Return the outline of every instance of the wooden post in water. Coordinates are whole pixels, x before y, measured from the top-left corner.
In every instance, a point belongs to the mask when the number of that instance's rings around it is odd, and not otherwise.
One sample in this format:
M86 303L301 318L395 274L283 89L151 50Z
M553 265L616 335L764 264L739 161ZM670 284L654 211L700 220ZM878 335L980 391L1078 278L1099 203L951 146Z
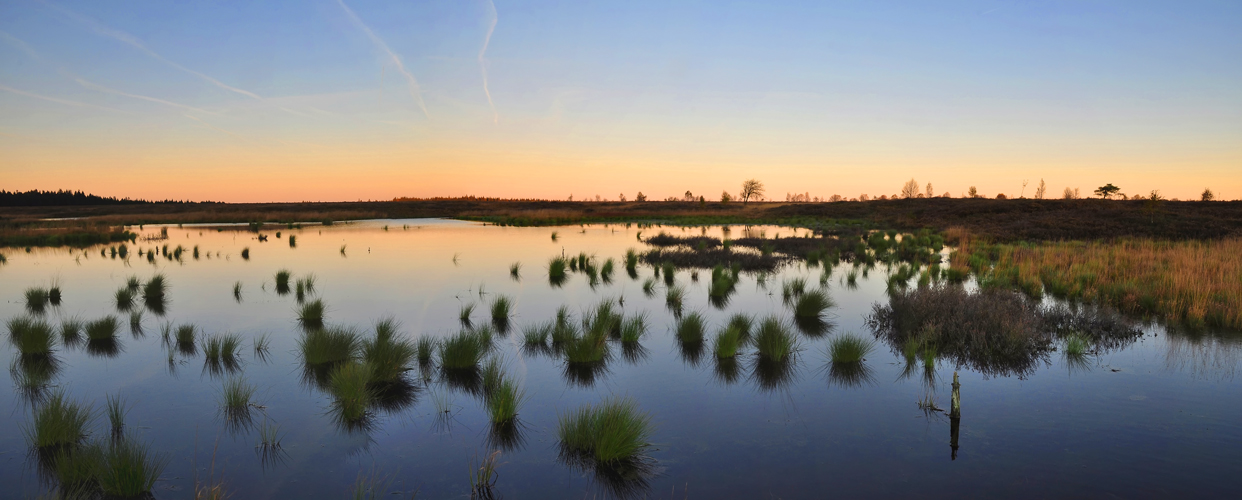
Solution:
M951 423L951 460L955 460L959 446L958 444L960 420L960 385L957 372L955 371L953 376L950 417Z
M950 418L960 418L960 385L957 372L955 370L953 377L951 401L951 405Z

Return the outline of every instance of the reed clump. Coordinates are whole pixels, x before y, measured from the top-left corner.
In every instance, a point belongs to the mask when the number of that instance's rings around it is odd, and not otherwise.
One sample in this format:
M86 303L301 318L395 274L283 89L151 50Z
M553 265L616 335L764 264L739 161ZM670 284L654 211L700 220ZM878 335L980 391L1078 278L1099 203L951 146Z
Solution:
M134 306L135 292L127 287L119 288L115 293L115 298L116 308L120 311L128 311Z
M640 459L650 445L650 439L653 432L650 414L640 411L636 401L631 398L608 398L595 405L586 405L558 417L558 436L563 452L607 466L617 466Z
M278 295L287 295L290 291L289 283L292 276L291 272L285 269L280 269L275 275L275 288Z
M371 381L379 383L391 383L396 382L402 378L406 372L410 370L418 352L415 344L399 333L399 325L395 319L385 318L375 324L375 336L371 339L364 340L361 345L361 359L372 368Z
M52 355L55 344L52 327L46 321L27 317L18 317L9 320L8 327L10 334L10 343L16 347L24 359L39 358L46 358Z
M126 438L111 441L103 447L101 466L97 472L96 479L100 488L106 497L117 498L134 498L150 494L156 482L171 459L166 455L152 452L149 445Z
M333 410L342 419L347 422L358 422L367 418L372 404L376 394L369 385L373 380L375 374L373 366L368 363L347 362L339 365L332 371L328 386L333 398Z
M37 450L54 452L63 448L76 446L86 437L88 425L95 419L94 409L88 404L68 399L63 390L55 390L39 405L34 408L30 424L23 431L30 445Z
M311 366L320 366L346 362L356 358L361 344L360 336L357 332L351 329L340 327L312 329L305 331L299 340L298 345L304 364Z
M496 295L493 299L490 306L492 321L499 329L502 325L507 325L511 317L513 304L511 299L507 296L503 295Z
M822 320L824 314L826 310L836 305L824 290L817 289L802 293L794 303L793 310L795 318L802 320Z
M873 348L874 343L858 336L850 334L844 334L832 339L829 345L829 351L831 360L833 364L843 363L859 363L868 355Z
M36 314L42 314L49 303L49 298L47 290L40 288L29 288L24 291L25 305L27 310Z
M754 343L761 357L776 362L781 362L794 353L798 348L797 341L786 324L775 316L768 316L760 321L754 339Z
M115 340L117 331L119 328L119 320L114 316L109 315L97 320L86 323L84 328L88 339L92 341L108 341Z
M705 319L697 312L692 312L682 317L678 322L676 328L676 338L681 343L699 344L704 341L706 326Z
M144 284L142 288L142 295L145 307L157 313L162 313L165 307L168 284L166 279L163 274L157 273Z
M305 328L315 329L323 327L326 307L321 298L303 304L299 310L298 317L299 323Z
M484 331L462 330L461 332L442 341L439 345L439 354L441 367L448 370L465 370L476 369L484 355L489 351L491 346L490 331Z
M732 325L729 325L718 333L714 342L714 352L717 358L722 359L734 358L743 344L740 328Z
M549 283L554 286L561 286L567 281L567 270L569 263L564 257L554 257L549 262L548 269Z

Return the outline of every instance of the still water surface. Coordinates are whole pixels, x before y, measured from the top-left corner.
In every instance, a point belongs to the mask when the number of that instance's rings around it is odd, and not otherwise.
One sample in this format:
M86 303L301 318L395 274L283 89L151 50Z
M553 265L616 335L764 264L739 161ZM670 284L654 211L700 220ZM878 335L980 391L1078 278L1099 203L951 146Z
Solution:
M884 266L846 287L847 265L838 266L825 282L837 306L831 310L832 331L822 338L801 337L793 376L781 384L766 384L751 373L753 350L740 359L742 376L731 382L717 375L710 347L698 363L683 359L672 332L675 319L660 293L647 298L640 287L653 269L640 265L638 280L626 275L620 262L627 248L646 249L625 225L548 228L518 228L424 219L375 221L265 232L266 243L251 232L170 226L167 241L135 243L127 260L100 257L99 249L7 251L8 263L0 267L0 319L24 315L23 289L59 282L64 303L45 314L53 326L70 315L89 320L116 313L122 319L121 354L108 358L61 346L57 385L101 409L106 394L120 394L133 403L128 431L171 459L154 491L157 498L192 498L195 481L211 474L239 498L334 498L347 496L360 474L390 478L390 490L425 498L469 498L471 460L490 454L487 414L480 399L433 381L420 384L413 405L380 414L370 432L342 431L328 414L329 396L301 381L295 296L275 294L273 276L280 269L317 276L316 295L328 304L327 323L369 329L379 318L394 317L407 335L443 337L459 331L459 306L475 301L477 320L484 321L490 299L500 293L516 299L514 329L500 341L500 354L529 397L519 414L522 442L501 454L497 492L506 498L601 498L610 495L588 474L557 461L556 415L611 395L630 396L653 417L656 475L632 493L647 498L992 497L1232 497L1242 485L1242 384L1234 378L1240 346L1229 334L1184 335L1147 325L1144 336L1127 348L1092 358L1088 367L1075 367L1055 355L1026 379L991 377L961 370L962 416L956 453L950 445L950 420L916 405L930 393L922 377L901 378L904 360L881 344L867 357L871 380L857 387L834 382L828 372L827 340L846 331L871 336L863 320L875 303L886 303ZM522 352L520 326L549 320L563 304L577 312L619 297L627 313L646 312L650 326L642 359L614 359L592 386L566 381L563 361ZM265 408L255 419L278 423L284 452L273 462L256 453L257 429L226 429L216 403L225 377L205 371L202 354L176 357L172 365L158 332L164 323L197 325L205 333L239 332L247 342L239 375L259 387L257 399ZM791 264L761 285L754 274L744 273L736 294L722 311L707 302L708 270L697 283L684 269L675 278L689 290L685 308L709 318L708 342L732 313L790 315L781 299L780 280L797 276L819 283L822 269ZM14 391L0 412L0 498L27 498L49 491L37 474L21 429L30 420L27 403ZM112 297L130 275L145 280L158 271L168 276L170 302L165 316L144 315L145 336L131 335ZM548 286L547 261L563 252L619 261L613 283L592 286L578 273L562 287ZM161 245L199 247L202 257L148 262L133 250ZM953 366L940 366L932 390L938 406L948 409ZM253 356L248 340L267 333L272 343L266 360ZM448 416L437 413L433 399L450 402ZM18 355L12 347L0 351L6 367ZM513 262L523 263L520 281L508 275ZM0 386L14 387L10 372L2 370ZM752 228L773 237L789 228ZM240 303L232 295L235 281L244 285ZM158 235L159 226L146 226L141 234Z

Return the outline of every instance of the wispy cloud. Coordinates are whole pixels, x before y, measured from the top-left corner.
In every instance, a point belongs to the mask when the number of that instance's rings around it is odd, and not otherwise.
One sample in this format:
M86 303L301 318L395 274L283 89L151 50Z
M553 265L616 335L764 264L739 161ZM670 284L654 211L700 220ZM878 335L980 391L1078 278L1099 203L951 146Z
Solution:
M0 90L6 91L16 94L43 100L56 103L73 106L92 108L123 113L125 112L117 109L86 103L64 99L42 95L9 87L0 84Z
M261 99L260 95L228 85L207 75L181 65L166 58L150 49L137 38L123 31L106 26L92 19L50 2L44 2L49 7L74 20L85 25L97 34L115 39L131 46L151 57L173 68L200 78L222 89L255 99Z
M189 110L207 114L218 114L206 110L158 98L121 91L90 81L62 68L55 68L56 72L85 88L92 90L143 100L181 109ZM0 38L20 48L31 58L48 66L55 66L27 43L7 33L0 31Z
M72 77L74 81L84 88L122 96L156 103L176 108L208 114L218 114L206 110L162 99L121 91L91 82L79 77Z
M486 63L484 57L487 49L490 43L490 39L494 31L498 21L498 15L494 3L490 0L486 0L490 17L488 29L483 45L478 54L478 61L482 75L483 87L489 105L493 113L493 122L498 124L498 114L495 107L490 93L489 86Z
M427 118L431 119L422 97L420 87L416 79L405 67L400 57L381 39L345 4L343 0L337 0L339 4L354 24L365 33L370 40L381 50L384 52L397 69L406 79L411 96L415 99Z

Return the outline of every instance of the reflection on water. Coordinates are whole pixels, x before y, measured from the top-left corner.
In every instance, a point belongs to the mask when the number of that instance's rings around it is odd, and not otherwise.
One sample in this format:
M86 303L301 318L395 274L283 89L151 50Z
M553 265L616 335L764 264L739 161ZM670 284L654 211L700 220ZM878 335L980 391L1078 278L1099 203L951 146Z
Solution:
M1242 458L1236 415L1242 413L1242 384L1233 380L1242 350L1238 336L1145 325L1102 309L1067 305L933 280L926 267L894 260L899 251L874 259L854 233L841 230L829 245L807 232L769 226L686 228L637 223L554 228L515 228L432 220L259 227L148 227L130 248L45 249L5 254L0 320L31 316L47 323L55 346L47 355L24 354L11 331L4 355L14 403L0 418L0 448L16 458L0 465L1 498L37 497L56 477L25 439L32 411L58 389L102 409L106 397L118 395L133 403L124 433L173 458L154 492L156 498L190 498L196 472L213 458L234 498L344 497L361 475L383 470L390 483L433 499L470 496L470 458L503 451L492 493L505 498L661 498L680 487L704 498L887 497L968 495L1002 497L1225 495L1242 485L1230 468ZM631 396L654 420L649 457L608 467L562 452L556 431L563 413L608 396ZM365 385L366 411L345 407L332 381L334 370L362 356L304 352L303 343L324 331L360 332L386 316L406 325L401 335L417 347L399 377ZM443 367L441 343L462 330L492 333L483 359L499 358L528 397L513 420L492 424L482 369ZM748 326L734 355L717 354L714 336L736 322L770 315L789 325L799 349L778 361L758 355ZM886 348L851 363L832 363L826 347L844 331L871 332ZM230 412L220 409L221 386L234 379L255 387L252 404ZM704 248L662 248L686 267L643 255L660 232ZM244 356L212 356L208 340L238 334ZM962 419L948 416L949 372L960 370ZM835 306L797 316L799 297L822 290ZM678 319L701 318L705 338L677 338ZM778 267L753 271L710 260L741 256ZM57 305L25 293L54 283L60 293ZM1029 481L1032 468L1056 474L1058 481ZM107 436L107 419L98 418L86 432ZM823 248L845 248L838 263ZM498 296L512 302L493 315Z

